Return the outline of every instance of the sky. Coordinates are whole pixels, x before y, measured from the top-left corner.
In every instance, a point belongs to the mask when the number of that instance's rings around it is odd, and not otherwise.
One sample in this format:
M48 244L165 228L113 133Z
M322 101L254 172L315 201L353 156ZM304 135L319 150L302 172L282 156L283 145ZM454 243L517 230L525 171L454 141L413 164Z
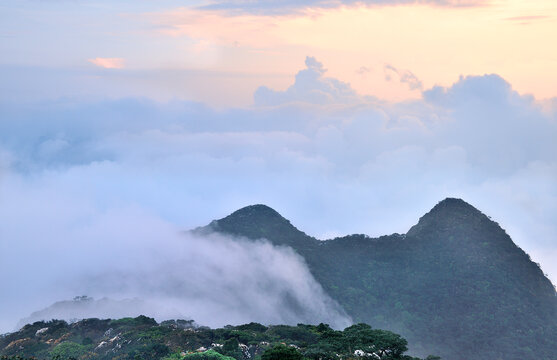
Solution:
M0 333L34 311L88 290L88 295L104 296L98 289L79 288L67 273L81 274L83 279L113 271L129 271L134 262L124 261L123 269L112 268L129 250L138 264L150 261L152 247L175 249L175 234L225 216L243 206L259 203L270 205L300 229L321 239L358 232L373 236L405 232L444 197L460 197L497 221L521 248L528 252L553 282L557 281L557 49L551 41L557 37L557 4L553 1L406 0L346 1L174 1L0 0L0 237L0 279L9 295L0 300L0 308L13 307L13 317L0 324ZM304 267L303 261L276 249L262 247L288 265ZM70 284L57 292L47 292L63 277ZM192 246L189 251L207 255L206 249ZM309 274L306 284L317 286Z

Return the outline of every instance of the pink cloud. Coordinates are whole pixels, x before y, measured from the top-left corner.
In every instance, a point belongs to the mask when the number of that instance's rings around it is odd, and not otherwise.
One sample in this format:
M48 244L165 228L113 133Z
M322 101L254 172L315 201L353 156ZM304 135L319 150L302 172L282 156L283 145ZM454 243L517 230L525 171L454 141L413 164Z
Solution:
M551 18L549 16L541 15L534 15L530 16L520 16L510 17L505 20L514 21L522 21L539 20Z
M104 58L98 57L93 59L89 59L87 60L97 66L105 68L114 69L119 69L124 68L125 62L123 58Z

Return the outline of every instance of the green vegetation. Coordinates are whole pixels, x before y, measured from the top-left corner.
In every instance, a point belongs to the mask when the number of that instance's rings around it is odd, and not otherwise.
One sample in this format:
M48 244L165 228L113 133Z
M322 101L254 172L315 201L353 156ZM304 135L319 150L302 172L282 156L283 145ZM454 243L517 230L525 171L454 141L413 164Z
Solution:
M191 360L235 360L235 358L223 355L216 351L212 350L208 350L203 352L186 354L186 355L182 357L178 357L178 359Z
M62 342L54 347L50 352L50 356L54 359L64 359L85 357L90 354L89 350L91 350L93 346L88 346L79 344L71 341L65 341L67 342Z
M303 358L302 354L296 349L292 347L287 346L283 344L278 344L273 347L266 350L261 356L261 360L302 360Z
M196 231L214 231L254 239L266 238L274 244L290 246L305 258L313 275L354 320L399 333L409 341L410 353L425 357L432 348L444 358L491 360L497 359L554 360L557 353L557 299L555 288L525 252L514 244L510 237L493 221L470 205L459 199L446 199L438 204L404 235L396 234L374 238L363 235L351 235L322 242L301 232L274 210L263 205L249 206Z
M360 358L372 358L376 360L420 360L403 354L407 351L406 340L389 331L373 329L367 324L352 325L343 331L332 330L327 324L290 326L280 325L267 327L256 323L213 329L205 327L194 327L191 322L179 321L165 321L159 325L155 320L142 316L135 318L128 318L117 320L86 319L73 324L68 324L62 321L38 322L24 327L19 332L8 334L0 338L0 348L1 360L24 360L31 357L48 360L90 359L109 360L153 360L157 359L174 360L292 360L312 359L331 360L348 360ZM186 328L178 325L188 324Z

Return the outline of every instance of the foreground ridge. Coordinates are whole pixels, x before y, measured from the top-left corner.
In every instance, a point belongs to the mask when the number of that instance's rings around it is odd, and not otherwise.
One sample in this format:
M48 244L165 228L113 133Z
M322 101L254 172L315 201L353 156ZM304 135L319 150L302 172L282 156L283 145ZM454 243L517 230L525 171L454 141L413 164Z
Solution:
M25 326L20 331L0 337L0 353L3 359L14 360L32 356L41 359L156 359L178 360L211 359L221 360L280 359L300 359L304 357L310 359L348 359L363 356L376 359L405 360L421 360L404 354L407 350L407 341L391 331L372 329L369 325L359 324L348 327L342 331L331 329L327 324L290 326L284 325L266 326L256 323L213 329L197 325L193 320L170 320L157 323L154 319L143 316L134 318L124 318L116 320L87 319L71 324L58 320L36 322Z

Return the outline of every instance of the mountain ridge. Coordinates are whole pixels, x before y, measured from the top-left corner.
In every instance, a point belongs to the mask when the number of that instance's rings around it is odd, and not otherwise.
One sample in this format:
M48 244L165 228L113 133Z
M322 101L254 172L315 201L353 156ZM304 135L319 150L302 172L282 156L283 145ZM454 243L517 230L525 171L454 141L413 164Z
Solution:
M329 239L318 239L300 230L273 208L264 204L254 204L243 207L220 219L211 221L211 223L206 226L195 229L198 230L224 232L245 236L244 232L237 229L231 229L231 223L241 223L244 228L261 222L272 223L275 228L281 226L290 227L294 231L299 233L300 237L305 237L320 241L329 241L356 235L364 236L370 239L376 239L401 234L395 233L388 235L383 235L376 238L370 237L365 234L350 234ZM403 237L413 233L415 228L421 226L425 222L430 222L432 218L437 218L440 216L453 215L450 217L460 220L473 218L477 221L481 220L492 221L491 219L473 206L461 199L448 197L440 201L429 211L421 217L419 219L418 223L411 227ZM265 233L257 234L257 229L250 229L248 238L266 238Z

